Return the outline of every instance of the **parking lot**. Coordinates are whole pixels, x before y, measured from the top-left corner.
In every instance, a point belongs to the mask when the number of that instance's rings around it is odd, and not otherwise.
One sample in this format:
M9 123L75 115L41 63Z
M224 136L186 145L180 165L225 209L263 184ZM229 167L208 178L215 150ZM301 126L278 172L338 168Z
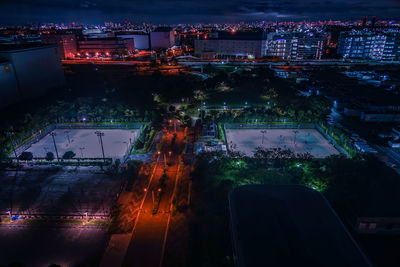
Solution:
M121 186L121 181L118 175L108 175L98 167L76 167L52 168L51 167L38 169L21 171L16 171L0 172L0 211L4 215L9 211L14 215L57 216L84 216L87 211L88 216L108 216L113 202L120 190Z

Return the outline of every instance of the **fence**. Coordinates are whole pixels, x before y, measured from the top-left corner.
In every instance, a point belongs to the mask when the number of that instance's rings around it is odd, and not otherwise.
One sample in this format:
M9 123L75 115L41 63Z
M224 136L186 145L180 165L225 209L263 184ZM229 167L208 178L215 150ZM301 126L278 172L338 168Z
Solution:
M314 129L316 125L311 123L307 124L286 123L266 123L248 124L242 123L244 124L234 123L236 124L229 123L225 123L224 125L225 129Z
M143 129L143 124L135 123L123 123L125 124L117 123L112 123L108 124L104 123L62 123L60 124L55 124L51 125L45 129L40 131L36 134L33 135L20 144L15 148L15 153L19 156L23 152L28 149L31 145L37 142L50 133L56 129L139 129L138 137ZM11 158L15 158L14 149L7 155ZM127 150L129 151L132 149L131 147Z

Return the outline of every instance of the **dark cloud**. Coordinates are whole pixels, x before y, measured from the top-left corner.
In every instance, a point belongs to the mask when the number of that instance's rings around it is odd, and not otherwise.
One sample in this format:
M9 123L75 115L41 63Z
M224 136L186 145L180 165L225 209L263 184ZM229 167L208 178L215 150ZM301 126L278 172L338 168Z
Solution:
M265 1L253 0L168 0L86 0L82 1L74 0L0 0L0 24L16 24L28 22L69 22L73 21L85 23L101 23L105 21L122 21L126 19L136 22L144 21L158 23L230 22L279 19L284 20L300 20L307 19L314 20L319 19L323 20L334 19L356 19L365 15L370 16L374 15L382 19L400 19L400 0L337 0L333 1L301 0L269 0Z

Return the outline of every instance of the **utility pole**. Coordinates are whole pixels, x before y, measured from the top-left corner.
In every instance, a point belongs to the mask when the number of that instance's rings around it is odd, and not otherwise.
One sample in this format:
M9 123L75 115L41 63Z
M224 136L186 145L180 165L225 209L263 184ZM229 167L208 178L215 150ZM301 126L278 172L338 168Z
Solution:
M79 148L81 152L81 158L83 158L83 151L85 148L86 147L81 147Z
M51 132L50 134L52 137L55 150L57 158L57 161L59 161L59 156L58 151L56 145L55 138L56 134L55 132Z
M105 161L105 157L103 145L102 136L104 136L104 132L96 131L95 133L100 139L100 141L102 152L104 163Z
M263 130L261 131L262 135L262 145L264 141L264 134L268 131L265 130Z
M65 131L66 136L67 135L68 142L70 145L70 139L69 135L70 131Z
M19 164L19 160L17 155L16 150L17 145L14 139L15 138L11 138L12 140L13 150L15 157L17 161L18 166ZM6 134L11 137L12 136L16 135L15 134L14 132L7 132Z
M296 147L296 134L300 131L295 130L293 131L294 133L294 144Z

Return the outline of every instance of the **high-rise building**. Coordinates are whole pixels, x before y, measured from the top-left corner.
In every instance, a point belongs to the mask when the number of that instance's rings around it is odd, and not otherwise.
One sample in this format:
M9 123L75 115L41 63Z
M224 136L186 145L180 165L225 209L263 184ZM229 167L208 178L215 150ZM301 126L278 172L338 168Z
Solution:
M396 60L400 58L400 34L395 32L386 32L364 31L360 31L354 32L345 32L341 33L338 43L338 53L344 58L358 58L362 59L385 60Z
M63 59L69 58L73 58L74 56L77 52L77 42L75 34L45 34L41 35L42 44L58 44L60 49L60 54Z
M312 34L286 33L269 33L268 36L266 46L266 54L267 56L280 58L286 60L296 60L317 59L321 59L323 51L324 41L324 36Z

